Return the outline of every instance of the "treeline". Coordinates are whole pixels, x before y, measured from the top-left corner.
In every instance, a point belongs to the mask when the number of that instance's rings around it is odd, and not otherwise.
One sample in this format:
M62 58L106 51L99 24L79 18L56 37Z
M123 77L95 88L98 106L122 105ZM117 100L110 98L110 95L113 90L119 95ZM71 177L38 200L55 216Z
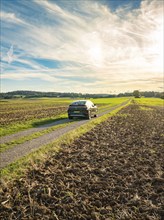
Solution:
M125 93L121 93L117 95L115 94L86 94L78 93L54 92L45 92L31 91L27 91L20 90L16 91L8 92L4 93L0 93L0 99L5 99L22 98L33 98L50 97L48 98L55 97L60 97L81 98L104 98L121 97L128 97L133 96L133 92ZM146 97L151 97L164 98L164 93L160 92L148 91L143 91L145 92L140 92L140 95Z
M108 94L90 94L74 93L69 93L63 92L65 93L59 92L44 92L32 91L28 91L18 90L20 91L16 91L4 93L0 93L0 98L3 99L21 98L34 98L49 97L49 98L54 97L58 97L65 98L63 97L80 98L93 98L108 97ZM114 97L114 96L115 95L111 96Z

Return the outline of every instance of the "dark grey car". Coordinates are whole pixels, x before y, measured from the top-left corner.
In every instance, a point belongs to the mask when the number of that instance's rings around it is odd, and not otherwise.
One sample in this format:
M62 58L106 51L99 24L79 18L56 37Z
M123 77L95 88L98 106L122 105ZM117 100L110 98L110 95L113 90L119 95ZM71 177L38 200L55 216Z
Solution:
M98 110L97 106L93 104L94 103L89 100L79 100L75 101L71 104L69 105L68 112L68 118L71 119L74 117L80 117L84 118L91 119L91 117L97 117L97 114Z

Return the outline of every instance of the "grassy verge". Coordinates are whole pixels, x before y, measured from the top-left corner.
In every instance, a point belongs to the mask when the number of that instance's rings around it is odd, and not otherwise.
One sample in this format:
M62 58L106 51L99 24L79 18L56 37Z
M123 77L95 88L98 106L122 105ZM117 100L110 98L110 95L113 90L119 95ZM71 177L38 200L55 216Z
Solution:
M79 137L85 133L89 131L97 125L103 122L109 118L110 117L114 115L123 108L129 104L128 102L127 104L114 110L113 111L87 123L88 124L83 125L76 129L65 134L61 137L54 141L53 143L43 146L34 152L24 157L9 165L1 170L1 180L4 181L12 180L14 178L19 178L26 173L26 172L29 168L33 166L37 166L39 164L43 164L45 160L46 160L51 157L55 154L61 149L63 145L68 145L72 143L75 139Z
M21 131L31 128L39 127L39 126L50 123L63 119L67 118L67 114L62 114L51 118L38 119L36 120L29 121L22 123L16 123L12 125L8 125L10 126L0 128L0 137L7 135L8 135Z
M149 111L154 110L152 108L140 106L140 110L147 111Z
M35 139L43 135L51 132L57 129L65 127L72 123L76 122L74 121L69 121L71 122L67 122L63 124L57 125L54 126L42 131L33 133L34 134L28 135L23 137L9 142L4 144L1 144L0 149L0 153L1 153L11 148L12 148L16 145L21 144L25 142L30 140Z
M141 97L143 98L134 99L139 105L143 105L154 106L164 106L164 99L156 98L147 98Z

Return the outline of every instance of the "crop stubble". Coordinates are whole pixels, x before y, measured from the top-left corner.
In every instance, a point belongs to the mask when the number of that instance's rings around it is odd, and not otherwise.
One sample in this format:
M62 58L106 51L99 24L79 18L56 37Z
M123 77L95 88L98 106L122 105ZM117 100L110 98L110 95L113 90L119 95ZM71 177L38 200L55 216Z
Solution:
M26 176L20 179L2 186L1 195L0 219L58 219L62 220L71 219L87 220L134 219L146 219L155 220L163 219L164 215L164 189L163 158L164 148L163 150L164 138L162 132L164 128L162 108L150 107L152 110L143 110L137 105L131 105L121 110L116 116L97 126L89 132L84 135L69 146L63 146L62 150L56 155L52 155L43 165L34 165L28 172Z
M0 113L0 122L1 126L12 125L10 124L16 123L23 122L35 119L39 119L43 118L52 117L59 115L63 113L63 114L65 113L67 108L62 106L60 107L53 107L37 109L32 109L15 111L5 112Z

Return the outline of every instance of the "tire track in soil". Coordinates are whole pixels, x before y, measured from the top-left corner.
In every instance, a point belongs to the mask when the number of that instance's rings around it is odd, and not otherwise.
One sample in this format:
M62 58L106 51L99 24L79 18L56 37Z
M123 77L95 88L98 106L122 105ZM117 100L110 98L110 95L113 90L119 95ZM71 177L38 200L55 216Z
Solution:
M5 220L11 219L72 220L113 220L163 220L164 214L164 174L163 159L164 151L163 146L164 142L164 138L162 133L164 128L163 119L163 113L161 109L153 108L149 111L144 111L135 105L131 105L121 110L119 114L98 125L75 141L73 144L64 146L58 154L51 155L45 163L32 167L22 178L2 187L1 196L2 205L0 209L0 217Z
M37 138L25 142L21 144L19 144L10 149L6 150L6 151L1 153L0 157L1 157L0 165L0 169L1 169L20 158L26 155L44 145L48 144L52 142L56 139L60 137L64 134L75 129L84 124L88 123L88 120L81 120L67 126L63 128L61 128L47 134L45 134ZM126 101L117 106L110 108L110 110L103 112L102 111L99 115L99 117L114 110L115 109L128 103L130 101ZM45 125L44 128L37 128L40 129L46 129L50 126L52 126L52 124L48 124L50 125ZM63 120L61 120L57 122L55 123L63 123ZM66 119L64 121L68 121L70 120ZM31 130L32 130L33 133L33 129L28 129ZM95 119L90 119L93 120Z

